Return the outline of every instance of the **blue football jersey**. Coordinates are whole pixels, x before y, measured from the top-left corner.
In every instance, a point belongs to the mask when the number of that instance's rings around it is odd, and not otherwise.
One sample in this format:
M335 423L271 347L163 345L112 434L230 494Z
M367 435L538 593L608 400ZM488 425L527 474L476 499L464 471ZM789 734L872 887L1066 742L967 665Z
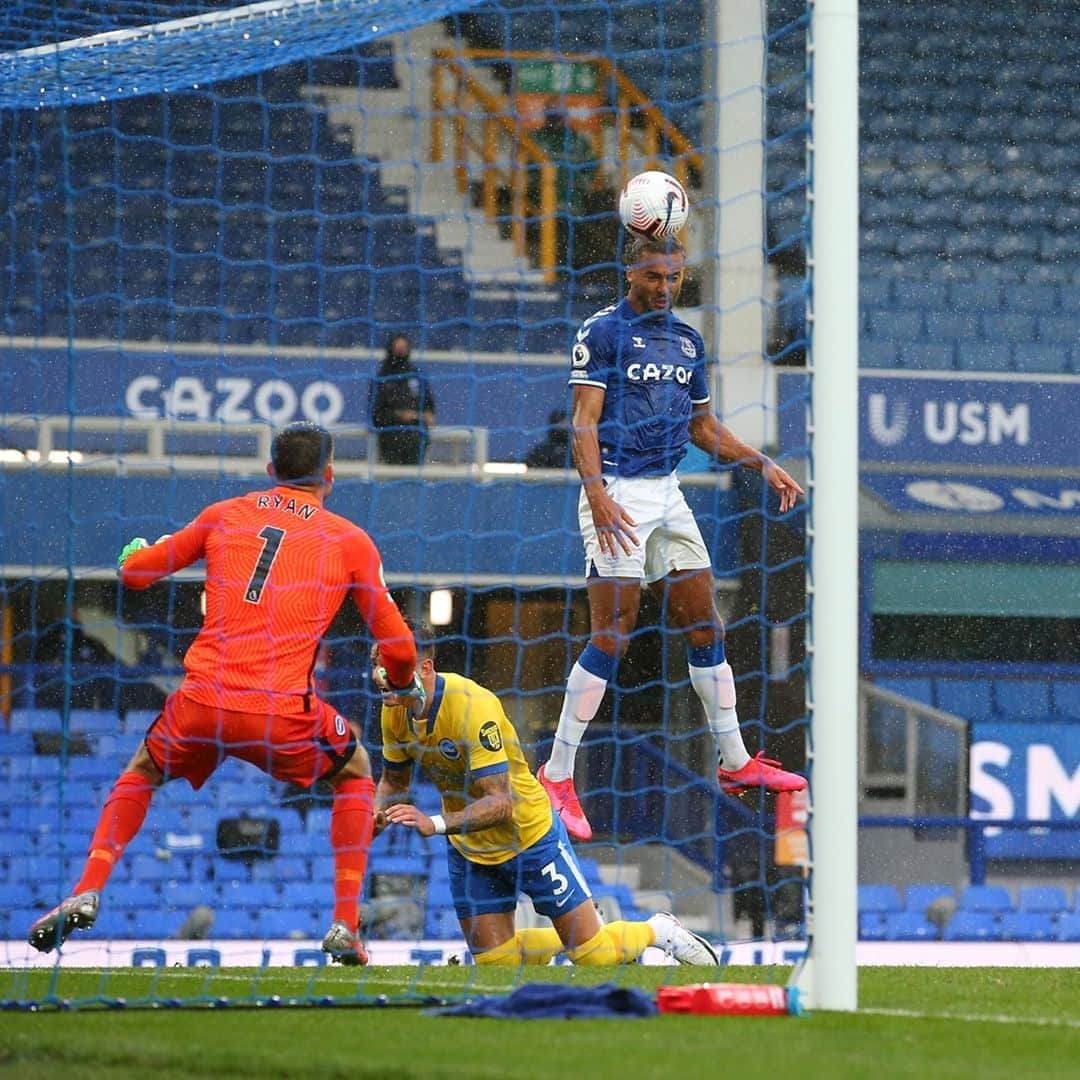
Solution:
M626 299L591 316L580 327L571 351L570 386L597 386L606 391L598 432L604 474L624 476L665 475L673 471L686 454L692 408L709 401L704 343L699 332L668 310L638 315Z

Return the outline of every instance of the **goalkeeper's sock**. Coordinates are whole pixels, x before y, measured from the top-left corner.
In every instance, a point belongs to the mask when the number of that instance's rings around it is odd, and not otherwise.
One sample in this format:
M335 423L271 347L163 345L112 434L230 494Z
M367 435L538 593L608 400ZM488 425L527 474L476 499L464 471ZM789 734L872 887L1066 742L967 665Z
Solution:
M512 938L493 948L473 955L477 965L492 966L546 965L555 956L564 950L563 944L554 928L530 928L518 930Z
M330 841L333 852L335 880L333 921L342 923L354 932L359 926L359 901L373 832L374 782L370 777L345 779L335 787L330 829Z
M647 947L655 944L655 932L648 922L616 921L606 925L592 938L577 947L565 950L573 963L579 966L609 966L628 963L638 959Z
M155 788L144 774L134 771L126 771L120 775L107 797L90 844L89 854L81 876L73 891L73 896L91 890L99 891L103 888L126 847L139 831L145 819Z
M549 760L545 766L545 777L554 782L565 780L573 776L576 754L589 724L599 709L609 682L617 667L617 660L589 643L571 670Z
M723 638L708 646L688 648L688 663L691 682L704 708L720 761L725 770L736 771L744 766L750 759L741 735L736 707L736 689L732 668L725 658Z

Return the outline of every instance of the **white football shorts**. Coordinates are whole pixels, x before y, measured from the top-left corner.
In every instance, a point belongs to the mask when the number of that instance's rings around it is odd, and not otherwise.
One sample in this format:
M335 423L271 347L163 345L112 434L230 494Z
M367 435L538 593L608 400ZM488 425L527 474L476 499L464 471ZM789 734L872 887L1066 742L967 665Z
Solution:
M698 526L682 491L676 473L665 476L631 477L604 477L607 493L638 523L634 529L640 543L628 556L619 547L615 556L602 553L588 502L583 488L579 498L579 524L584 544L586 576L633 578L651 583L662 579L672 572L711 568L712 563Z

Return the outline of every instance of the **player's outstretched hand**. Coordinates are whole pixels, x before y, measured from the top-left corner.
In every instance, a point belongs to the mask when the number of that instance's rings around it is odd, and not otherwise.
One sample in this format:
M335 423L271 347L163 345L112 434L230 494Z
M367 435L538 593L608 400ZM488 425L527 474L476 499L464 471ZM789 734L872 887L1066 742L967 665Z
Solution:
M430 817L414 805L406 803L396 803L386 808L384 812L387 823L400 825L415 829L422 837L429 837L435 835L435 826Z
M122 548L117 560L117 567L118 571L122 568L127 559L135 552L149 546L147 540L141 537L135 537Z
M781 513L788 511L794 506L799 496L804 494L803 489L786 471L770 459L765 463L764 468L765 479L771 488L778 493L780 503L779 508Z

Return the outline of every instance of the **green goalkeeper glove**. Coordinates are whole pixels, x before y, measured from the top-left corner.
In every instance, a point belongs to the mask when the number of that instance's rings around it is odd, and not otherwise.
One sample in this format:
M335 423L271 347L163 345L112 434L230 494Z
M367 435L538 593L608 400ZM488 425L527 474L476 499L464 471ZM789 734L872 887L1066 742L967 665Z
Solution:
M378 667L376 671L376 682L384 699L392 696L414 698L419 702L419 714L422 714L426 703L426 692L418 672L414 672L411 685L401 688L396 687L390 682L385 667Z
M127 543L120 552L117 562L117 568L119 572L127 559L135 552L149 546L147 540L141 537L136 537Z

